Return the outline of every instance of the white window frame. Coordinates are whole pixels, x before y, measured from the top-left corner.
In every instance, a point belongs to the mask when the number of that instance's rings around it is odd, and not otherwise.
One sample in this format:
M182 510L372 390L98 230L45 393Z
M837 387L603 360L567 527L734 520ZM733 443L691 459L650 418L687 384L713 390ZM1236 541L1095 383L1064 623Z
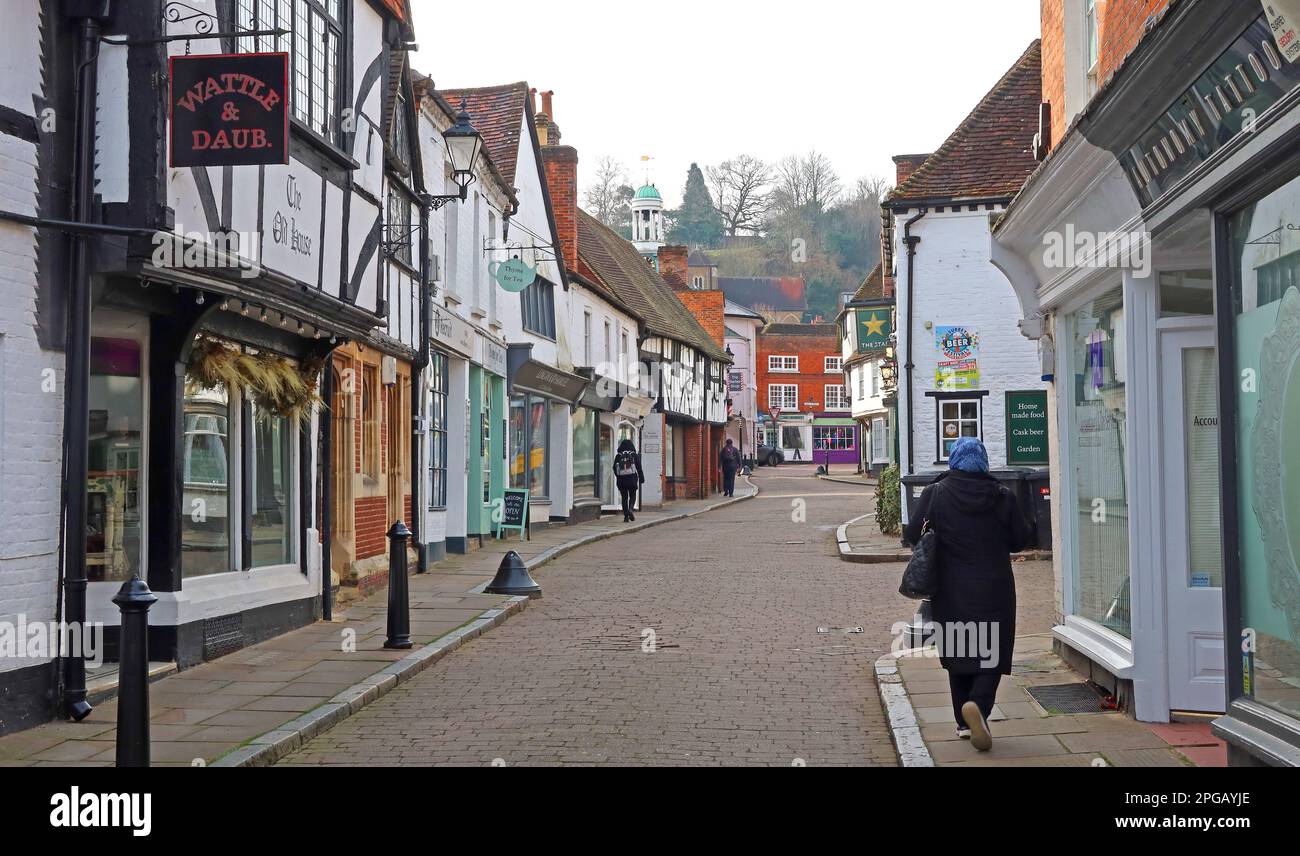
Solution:
M769 372L780 373L799 373L799 357L796 355L769 355L768 360L768 368Z
M1098 72L1100 49L1100 40L1098 10L1099 0L1084 0L1083 7L1083 47L1086 82L1085 98L1090 100L1097 90L1098 84Z
M767 392L769 408L778 407L784 412L795 412L799 410L799 388L797 384L769 384Z
M826 384L824 387L824 397L823 402L826 411L846 411L851 410L851 402L844 384ZM832 391L835 391L836 404L832 405Z
M936 401L937 406L936 415L937 456L936 460L941 463L946 463L948 459L944 445L946 439L943 435L943 426L945 421L956 421L958 425L958 433L957 438L964 436L973 436L962 433L961 428L965 424L974 422L976 431L975 438L983 442L983 397L972 397L966 398L943 398ZM959 415L963 404L974 404L976 408L975 418L966 418ZM958 406L958 417L954 420L945 420L944 411L947 406Z
M871 422L871 457L872 463L888 463L888 429L886 419L878 417Z
M824 356L824 372L828 374L842 373L843 369L843 356Z

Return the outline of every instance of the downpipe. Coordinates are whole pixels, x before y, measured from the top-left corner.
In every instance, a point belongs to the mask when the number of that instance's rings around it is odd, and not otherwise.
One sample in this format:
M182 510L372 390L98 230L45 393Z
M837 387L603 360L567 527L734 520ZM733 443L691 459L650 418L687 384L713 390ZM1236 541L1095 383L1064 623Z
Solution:
M411 474L412 510L411 541L416 552L416 574L425 574L428 570L427 546L423 538L423 518L425 504L422 498L424 475L422 468L422 445L425 434L422 417L423 413L425 370L430 362L430 314L431 310L429 234L432 197L425 193L420 199L420 313L419 344L416 361L413 366L411 412L412 419Z
M923 207L918 214L904 223L904 242L907 248L908 261L907 282L907 343L905 368L907 383L907 420L909 435L908 464L908 475L915 475L915 433L914 410L914 335L913 335L915 268L916 247L921 241L920 237L911 235L911 227L928 214L928 208Z

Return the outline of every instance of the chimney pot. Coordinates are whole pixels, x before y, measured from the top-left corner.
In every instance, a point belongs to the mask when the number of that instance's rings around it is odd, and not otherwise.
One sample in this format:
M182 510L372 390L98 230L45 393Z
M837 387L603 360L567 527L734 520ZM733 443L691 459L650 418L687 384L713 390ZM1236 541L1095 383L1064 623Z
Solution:
M554 119L553 112L553 99L554 91L549 91L541 92L542 98L542 112L546 115L548 119Z

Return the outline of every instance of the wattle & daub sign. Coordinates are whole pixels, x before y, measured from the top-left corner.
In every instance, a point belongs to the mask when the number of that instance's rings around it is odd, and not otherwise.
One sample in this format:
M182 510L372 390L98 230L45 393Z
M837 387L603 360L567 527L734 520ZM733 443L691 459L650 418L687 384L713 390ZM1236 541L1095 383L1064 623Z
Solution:
M288 162L288 53L255 53L182 56L171 56L169 94L170 116L170 163L172 167L283 164Z

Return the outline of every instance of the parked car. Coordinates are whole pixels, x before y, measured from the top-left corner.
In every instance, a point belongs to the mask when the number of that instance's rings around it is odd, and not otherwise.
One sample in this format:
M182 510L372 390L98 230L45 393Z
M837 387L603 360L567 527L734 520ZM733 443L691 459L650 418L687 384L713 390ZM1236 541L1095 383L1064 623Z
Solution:
M756 462L759 466L765 465L775 467L785 462L785 458L782 450L771 445L764 444L757 447Z

